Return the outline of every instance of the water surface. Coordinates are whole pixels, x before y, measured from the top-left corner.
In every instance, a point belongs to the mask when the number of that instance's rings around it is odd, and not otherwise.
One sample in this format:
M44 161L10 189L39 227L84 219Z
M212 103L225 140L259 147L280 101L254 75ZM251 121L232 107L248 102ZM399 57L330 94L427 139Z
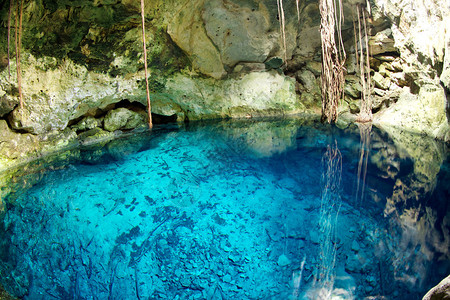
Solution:
M75 149L21 168L3 189L4 196L0 218L0 283L14 296L26 299L329 299L418 299L450 272L450 256L449 158L446 147L432 140L372 128L351 126L344 130L314 122L305 123L300 120L279 120L275 121L243 121L161 126L150 132L140 133L97 147Z

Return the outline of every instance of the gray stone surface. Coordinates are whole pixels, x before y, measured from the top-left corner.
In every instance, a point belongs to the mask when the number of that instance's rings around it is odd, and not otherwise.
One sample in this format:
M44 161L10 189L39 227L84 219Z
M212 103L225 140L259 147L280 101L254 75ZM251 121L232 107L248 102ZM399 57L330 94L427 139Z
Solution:
M125 108L117 108L119 109L112 110L108 112L104 119L104 129L111 132L121 129L132 129L145 124L145 115L129 110Z
M450 275L444 279L438 284L429 291L422 299L423 300L446 300L450 299Z

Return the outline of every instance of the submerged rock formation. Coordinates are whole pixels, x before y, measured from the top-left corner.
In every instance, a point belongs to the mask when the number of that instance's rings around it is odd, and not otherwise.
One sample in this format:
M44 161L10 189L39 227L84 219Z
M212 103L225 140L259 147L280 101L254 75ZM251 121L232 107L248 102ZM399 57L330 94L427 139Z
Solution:
M320 16L317 2L310 0L300 1L298 12L295 1L285 2L286 30L286 50L281 41L277 6L272 0L252 1L159 0L146 2L146 32L153 115L179 121L218 118L230 118L289 115L304 112L317 113L320 109ZM4 135L18 134L37 143L33 151L40 153L42 140L69 136L71 141L81 134L83 139L96 127L106 131L125 130L144 125L145 96L143 62L140 31L139 5L131 1L76 1L60 0L52 3L32 0L24 3L23 39L21 69L25 108L19 108L15 61L11 60L11 78L5 63L0 64L0 117L6 124ZM369 27L373 84L373 109L376 125L396 126L449 141L448 98L450 79L450 30L446 20L450 15L450 9L433 0L418 3L414 1L371 1L372 16ZM351 17L354 2L344 2L346 21L342 29L345 47L348 53L345 95L341 108L341 115L351 119L359 110L361 88L355 67L355 52ZM104 121L109 112L122 108L138 113L140 117L126 125L109 127ZM2 37L7 35L8 6L4 4L0 11ZM6 38L0 41L0 59L5 60L7 51ZM6 156L2 151L1 157L5 162L20 154ZM6 142L4 146L14 153L14 143ZM89 120L89 125L82 125L83 120Z

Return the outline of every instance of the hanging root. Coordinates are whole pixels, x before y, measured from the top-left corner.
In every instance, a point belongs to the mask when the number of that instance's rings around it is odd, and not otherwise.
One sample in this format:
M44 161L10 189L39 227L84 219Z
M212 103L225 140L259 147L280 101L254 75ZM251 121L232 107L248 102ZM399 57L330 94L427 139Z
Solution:
M359 50L355 40L356 47L355 52L358 58L358 49L359 51L359 62L357 58L357 62L360 75L360 80L362 88L361 103L360 113L357 117L357 121L362 123L367 122L371 122L373 118L372 111L371 86L370 66L369 53L368 34L366 22L366 16L364 6L360 5L356 5L358 23ZM356 40L356 27L354 24L355 36ZM363 37L362 30L364 30L364 45L363 42ZM360 23L362 18L363 24Z
M283 4L282 0L277 0L277 5L279 18L280 28L281 35L283 48L284 56L284 63L288 62L287 61L286 39L285 26L285 18Z
M339 51L335 40L336 20L336 15L335 11L336 7L334 0L320 0L319 5L321 16L321 27L320 27L322 46L322 96L322 121L326 121L329 123L336 122L338 115L338 111L339 99L343 98L344 75L345 52L343 48L342 38L341 34L338 35L339 41ZM337 25L339 32L343 18L339 16ZM342 1L339 0L339 4L340 16L342 16Z
M22 82L21 71L20 59L21 45L22 27L23 5L23 1L25 0L21 0L19 6L19 1L17 4L17 13L15 19L15 40L16 60L17 82L18 86L19 98L20 107L23 112L23 99L21 83Z
M357 178L356 201L359 205L364 199L365 189L366 173L367 175L368 156L370 151L371 133L372 127L371 123L359 123L358 125L360 132L360 156L358 164ZM361 192L359 191L361 186Z
M145 35L145 31L144 4L144 0L141 0L141 9L142 29L143 44L144 62L145 73L146 89L147 108L148 112L148 123L150 130L153 126L151 112L151 105L149 89L148 74L147 57L146 42Z
M10 80L11 75L10 64L10 48L11 30L11 16L13 8L13 0L10 0L10 3L8 15L8 23L7 28L8 26L7 33L7 52L8 70L8 79Z

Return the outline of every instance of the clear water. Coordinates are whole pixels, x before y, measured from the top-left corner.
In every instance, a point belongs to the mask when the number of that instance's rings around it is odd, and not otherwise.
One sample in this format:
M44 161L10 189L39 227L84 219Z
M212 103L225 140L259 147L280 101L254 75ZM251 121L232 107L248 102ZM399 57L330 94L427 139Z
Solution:
M151 133L140 133L102 146L76 149L22 168L9 183L0 217L0 282L10 294L25 299L420 299L426 291L450 273L450 247L449 164L448 153L444 145L421 138L399 147L403 134L391 140L387 134L374 128L370 131L353 127L343 130L313 122L305 125L301 120L256 121L160 126Z

